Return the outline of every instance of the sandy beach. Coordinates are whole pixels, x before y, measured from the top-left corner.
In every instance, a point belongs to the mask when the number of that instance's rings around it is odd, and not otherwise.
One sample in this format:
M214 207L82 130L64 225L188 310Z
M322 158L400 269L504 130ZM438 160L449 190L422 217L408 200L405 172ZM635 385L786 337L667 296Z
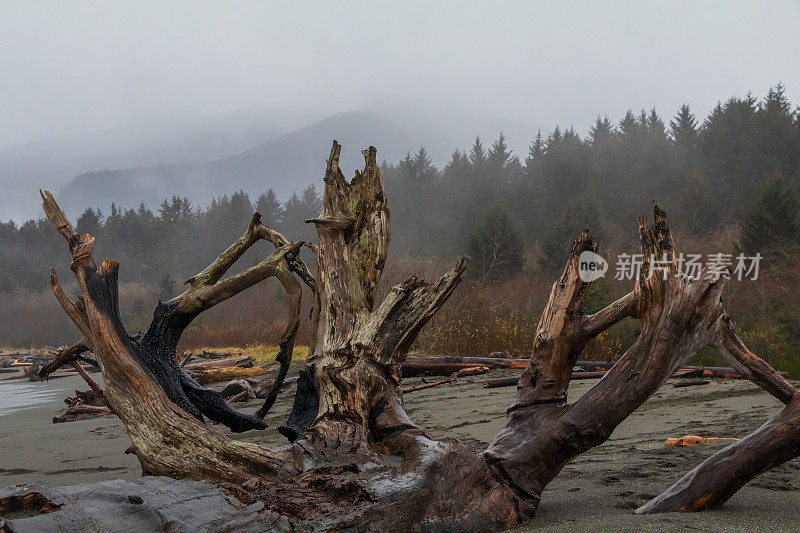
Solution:
M580 531L616 530L657 531L687 529L714 531L797 531L794 509L800 506L800 463L791 462L764 474L744 488L720 510L695 514L633 515L631 511L666 488L688 470L725 445L725 441L685 448L664 445L665 438L692 435L712 437L744 437L781 408L779 402L748 382L740 380L714 380L708 385L675 389L670 381L619 427L608 442L576 458L546 490L536 518L519 530ZM114 417L52 425L51 418L64 408L63 399L77 388L86 389L80 378L70 377L43 383L13 381L0 384L0 486L40 483L52 486L116 479L139 479L141 470L135 457L123 454L129 443L122 424ZM482 450L504 424L505 410L514 395L514 388L484 389L485 376L475 376L447 385L407 394L405 400L409 416L435 438L450 436ZM284 394L266 419L271 429L286 420L292 395ZM248 432L238 437L269 446L286 443L275 430ZM573 401L592 386L597 380L574 381L569 391ZM242 410L256 410L259 400L240 405Z

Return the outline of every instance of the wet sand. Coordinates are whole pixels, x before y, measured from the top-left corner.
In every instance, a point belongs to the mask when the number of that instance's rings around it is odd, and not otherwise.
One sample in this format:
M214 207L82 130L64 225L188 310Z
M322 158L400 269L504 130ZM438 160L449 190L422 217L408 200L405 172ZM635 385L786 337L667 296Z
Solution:
M656 531L692 529L711 531L798 531L795 509L800 506L800 462L794 461L766 473L744 488L719 511L691 514L633 515L631 511L672 484L684 473L726 444L717 442L688 448L664 447L664 439L691 434L722 437L744 436L780 410L780 403L748 382L715 380L707 385L675 389L669 382L618 428L607 443L576 458L546 489L536 518L519 531L547 530L552 531ZM0 418L0 486L37 483L53 486L121 478L135 480L141 475L137 459L123 453L129 443L122 424L114 417L52 425L51 418L64 408L63 399L77 388L86 389L79 377L68 377L46 383L0 382ZM410 416L434 438L452 436L478 449L483 449L503 425L505 410L514 395L514 388L482 389L485 376L476 376L448 385L406 394L406 406ZM291 395L281 396L266 421L272 429L285 420L291 405ZM250 432L237 437L270 446L286 442L276 431ZM572 401L591 387L596 380L572 382L570 396ZM7 399L36 393L36 405L23 406ZM259 400L240 405L243 410L256 410Z

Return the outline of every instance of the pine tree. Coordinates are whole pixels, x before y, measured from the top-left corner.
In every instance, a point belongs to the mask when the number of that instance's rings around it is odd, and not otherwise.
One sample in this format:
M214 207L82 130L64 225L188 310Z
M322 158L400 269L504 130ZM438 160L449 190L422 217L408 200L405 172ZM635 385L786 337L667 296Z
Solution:
M601 218L598 206L593 196L578 200L574 207L564 210L561 216L556 221L549 233L541 241L541 251L543 256L540 265L543 271L550 273L556 273L563 267L565 259L569 257L570 248L576 237L585 229L589 229L597 240L601 240L602 230Z
M468 156L464 153L456 149L451 155L451 159L445 166L442 174L451 176L464 174L467 170L470 164Z
M508 148L503 132L501 131L497 140L492 145L488 153L487 159L491 167L496 170L503 170L509 165L514 157L512 153Z
M798 198L796 189L782 175L776 175L765 187L746 215L742 225L742 248L749 254L761 253L763 257L776 257L780 251L796 247L800 244L800 202Z
M473 166L477 167L481 167L485 164L486 160L486 154L482 144L479 136L476 136L474 143L470 151L469 159Z
M157 295L158 299L162 301L162 302L166 302L175 296L176 288L176 284L174 280L169 273L166 273L159 281L157 285L158 294Z
M493 205L485 214L480 224L471 235L469 241L469 254L474 271L478 275L483 279L494 279L519 272L523 263L521 237L519 231L512 222L505 208L499 205Z
M600 146L613 138L613 128L611 122L607 116L602 117L598 116L594 124L589 131L589 144L594 147Z
M670 131L671 137L675 146L688 150L695 150L698 135L697 122L688 104L682 104L672 121L670 119Z
M629 108L623 119L619 122L618 133L622 138L637 136L640 132L639 122L630 109Z
M418 182L428 181L435 178L437 171L424 147L420 146L418 151L410 162L412 171L413 178Z
M652 108L646 120L646 130L652 143L657 143L662 146L666 144L667 139L668 139L664 122L656 112L655 108Z
M526 168L531 168L534 162L542 158L545 152L545 142L539 129L536 136L529 146L528 156L525 161Z
M263 224L272 228L279 228L283 220L283 208L273 189L269 188L266 193L262 193L257 199L254 207L257 212L261 214Z
M99 208L95 210L91 208L87 208L77 219L76 228L77 233L81 234L88 233L97 236L102 226L102 212Z
M321 197L317 191L315 184L309 184L303 191L300 200L300 206L303 211L305 219L313 218L319 215L322 207Z

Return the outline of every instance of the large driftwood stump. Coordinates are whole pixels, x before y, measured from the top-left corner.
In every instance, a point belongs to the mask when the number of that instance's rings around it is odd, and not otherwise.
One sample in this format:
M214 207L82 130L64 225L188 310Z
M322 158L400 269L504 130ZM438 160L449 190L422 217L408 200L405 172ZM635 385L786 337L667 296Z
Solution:
M718 453L644 510L697 510L720 503L758 473L800 453L795 388L742 345L720 303L725 280L689 279L678 274L675 247L667 216L656 204L653 228L643 218L638 221L643 255L667 259L667 277L648 276L648 261L630 293L596 314L585 315L582 304L589 287L578 275L579 253L597 248L588 231L577 238L562 276L555 282L539 323L531 359L519 381L516 399L508 411L507 425L481 454L453 439L434 441L412 422L404 409L400 379L407 352L422 327L445 302L467 269L463 260L431 285L413 277L393 288L381 304L374 301L389 246L389 209L374 147L364 151L365 167L348 183L338 166L340 147L335 141L326 166L322 213L311 221L318 231L316 280L296 258L300 243L290 243L253 219L245 234L202 273L189 279L187 292L155 308L153 323L141 340L131 339L121 323L117 307L117 262L107 260L97 267L92 256L92 236L76 235L49 193L43 193L45 212L69 244L82 297L74 303L63 294L53 273L53 290L83 338L59 360L66 362L86 349L95 353L107 387L101 397L124 423L145 473L218 482L248 498L257 499L301 529L486 531L510 528L535 515L543 489L571 459L608 439L613 430L689 358L706 345L717 346L739 372L788 404L785 410L755 434ZM290 294L291 307L281 352L282 372L272 389L280 390L298 323L299 278L314 290L311 353L298 381L292 413L281 430L292 446L273 450L233 440L204 424L203 417L221 421L236 431L263 427L261 419L274 397L255 416L236 412L217 396L188 379L178 365L175 348L180 333L196 314L270 276L277 276ZM627 316L642 322L638 340L589 392L572 405L566 403L571 371L582 350L593 337ZM260 239L270 240L278 250L258 265L226 280L221 278L246 249Z

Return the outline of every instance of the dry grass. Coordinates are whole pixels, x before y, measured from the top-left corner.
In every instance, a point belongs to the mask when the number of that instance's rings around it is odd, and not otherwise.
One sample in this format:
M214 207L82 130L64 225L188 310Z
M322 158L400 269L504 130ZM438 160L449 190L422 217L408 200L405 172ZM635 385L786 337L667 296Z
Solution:
M454 292L450 299L422 331L411 352L481 357L500 350L517 357L529 355L537 322L556 276L532 270L504 280L481 282L468 276ZM759 281L731 281L725 296L725 304L752 350L778 369L788 371L795 378L800 377L800 301L795 296L800 290L800 257L790 256L780 265L763 265ZM287 311L285 294L275 280L268 280L204 313L184 331L179 351L195 350L228 351L252 356L261 363L274 362ZM0 344L13 348L66 345L77 340L77 333L49 291L36 294L7 296L0 306ZM394 258L388 261L376 298L379 302L392 286L414 274L431 282L452 267L458 258ZM146 329L157 300L151 289L140 284L121 285L120 305L122 317L130 332ZM633 343L638 333L638 322L629 319L604 332L587 347L581 357L597 360L615 360ZM733 230L725 229L705 239L687 238L675 231L683 252L705 254L718 251L731 251ZM586 308L590 312L631 290L632 281L616 281L612 270L604 281L596 283ZM310 339L309 322L311 295L307 289L303 296L302 319L297 341L293 359L304 360ZM635 252L636 242L619 242L601 249L601 254L612 261L618 251ZM713 364L720 362L715 352L706 350L695 362Z
M232 347L213 347L205 346L195 347L184 350L184 355L192 354L196 355L205 352L223 353L232 357L237 356L249 356L253 358L256 365L262 365L276 362L276 357L280 348L276 345L252 345L250 346L240 347L236 346ZM293 361L303 361L307 358L308 352L308 346L295 346L292 358Z

